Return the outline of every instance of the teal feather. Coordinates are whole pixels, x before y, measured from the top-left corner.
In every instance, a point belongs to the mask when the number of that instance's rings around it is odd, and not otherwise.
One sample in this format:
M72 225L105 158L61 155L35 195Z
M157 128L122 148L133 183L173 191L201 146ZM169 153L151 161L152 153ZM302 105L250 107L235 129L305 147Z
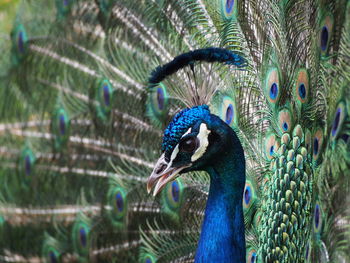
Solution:
M61 261L63 256L61 253L62 249L60 246L60 245L59 241L52 237L47 234L44 237L44 239L42 251L42 257L45 258L44 262L59 262Z

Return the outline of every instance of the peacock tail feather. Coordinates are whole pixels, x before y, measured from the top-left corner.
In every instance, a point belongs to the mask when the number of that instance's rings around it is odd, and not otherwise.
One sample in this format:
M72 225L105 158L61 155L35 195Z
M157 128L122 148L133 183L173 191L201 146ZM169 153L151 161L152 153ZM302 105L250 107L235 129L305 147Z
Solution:
M23 1L19 3L10 34L1 33L0 86L0 262L193 262L208 194L209 176L203 172L191 172L168 184L157 198L147 194L146 182L160 153L162 133L174 115L183 108L205 104L237 133L245 151L247 176L243 196L247 262L350 262L350 178L350 2L346 0L279 0L144 0L140 1L116 0L85 0ZM3 13L0 0L0 20Z

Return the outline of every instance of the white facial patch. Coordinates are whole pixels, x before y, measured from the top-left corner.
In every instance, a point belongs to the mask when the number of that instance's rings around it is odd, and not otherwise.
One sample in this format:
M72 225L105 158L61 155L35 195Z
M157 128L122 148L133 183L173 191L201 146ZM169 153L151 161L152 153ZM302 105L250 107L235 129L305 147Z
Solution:
M177 144L172 153L170 158L170 162L169 163L171 167L172 162L176 157L179 151L179 145ZM190 133L191 132L191 128L189 128L186 133L181 136L181 138Z
M179 145L177 144L172 152L171 157L170 155L170 160L168 164L168 168L171 167L173 160L176 158L179 151ZM184 135L183 134L181 138L190 133L191 132L191 128L190 127Z
M201 157L202 157L205 152L207 148L209 143L208 138L209 133L210 135L210 130L207 129L207 125L203 123L200 125L200 129L198 134L197 137L199 140L199 146L198 148L192 156L191 159L192 163L193 162L197 160Z
M177 144L172 153L170 158L170 162L168 163L172 164L172 162L176 157L179 151L179 145Z
M182 138L188 134L191 133L192 129L193 128L189 128L186 132L187 133L185 133L180 137Z

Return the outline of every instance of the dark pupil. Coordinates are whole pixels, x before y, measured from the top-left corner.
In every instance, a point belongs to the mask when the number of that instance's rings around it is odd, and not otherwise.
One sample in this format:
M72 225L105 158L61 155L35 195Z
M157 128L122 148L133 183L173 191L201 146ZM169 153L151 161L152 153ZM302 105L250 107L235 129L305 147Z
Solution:
M51 251L49 253L50 262L53 263L57 263L57 259L55 253Z
M334 120L332 129L332 133L333 137L335 135L338 128L339 123L340 119L340 109L338 109Z
M272 156L274 152L274 146L271 146L270 149L270 155Z
M226 3L226 10L229 14L231 12L234 5L234 0L227 0Z
M175 180L172 184L172 196L174 201L177 202L179 201L179 187L177 182Z
M25 158L25 171L26 175L30 175L31 171L31 161L29 156L27 155Z
M65 116L61 114L59 117L59 124L60 134L63 135L65 134Z
M66 6L69 4L69 0L63 0L63 5Z
M256 255L257 254L253 253L251 259L251 263L254 263L256 259Z
M85 247L87 242L86 237L86 233L84 228L80 228L79 231L81 244L84 248Z
M306 96L306 89L304 84L300 84L299 89L299 94L302 99L304 99Z
M326 26L325 25L322 29L321 36L321 47L322 51L325 51L327 49L328 37L328 30Z
M288 124L285 122L284 121L283 128L286 132L288 129Z
M145 263L152 263L151 259L150 258L146 258Z
M309 251L309 244L306 249L306 259L308 259Z
M315 214L315 225L317 229L319 225L319 220L320 212L319 207L320 206L316 205Z
M250 200L250 191L248 186L245 191L244 198L245 196L245 203L248 204Z
M314 141L314 146L313 144L314 148L314 154L317 155L318 153L319 147L319 143L317 138L315 138Z
M121 212L123 209L123 199L121 194L119 193L117 193L116 196L116 205L119 212Z
M276 99L278 91L278 88L276 83L274 83L271 85L270 92L270 98L272 99Z
M159 109L159 110L163 110L164 106L164 93L162 88L158 88L157 91L157 101Z
M104 101L106 106L109 106L110 104L110 98L109 89L108 85L104 85L103 88Z
M188 139L184 141L180 144L180 150L182 151L189 152L193 152L195 150L196 146L196 140L193 138L189 138L191 139Z
M23 32L19 32L18 41L18 47L20 52L22 53L24 52L23 37Z
M227 109L226 112L226 123L229 124L230 124L233 118L233 106L230 104Z

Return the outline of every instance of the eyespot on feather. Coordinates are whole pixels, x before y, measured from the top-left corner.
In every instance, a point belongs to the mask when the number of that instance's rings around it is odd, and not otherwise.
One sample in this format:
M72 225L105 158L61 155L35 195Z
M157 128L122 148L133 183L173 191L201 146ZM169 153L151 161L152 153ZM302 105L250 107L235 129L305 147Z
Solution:
M104 114L108 114L111 110L112 98L113 92L111 83L106 79L105 79L100 82L100 83L98 91L98 95L97 98L99 102L100 108Z
M122 227L123 224L127 213L128 204L127 195L126 191L121 187L113 185L112 184L108 192L108 202L111 208L109 212L110 219L112 224L116 227Z
M305 148L307 149L308 153L311 153L312 145L312 138L311 133L309 129L306 129L305 134Z
M86 257L88 255L89 249L90 243L89 245L90 239L89 241L90 235L90 231L91 227L90 226L89 219L84 215L78 215L78 216L74 225L72 229L72 236L74 251L82 257Z
M140 258L142 258L140 262L147 263L154 263L156 262L156 258L151 254L149 253L147 253Z
M317 202L316 202L314 210L313 219L313 226L314 232L315 234L319 234L321 232L322 226L322 212L320 204Z
M221 0L221 10L222 16L224 20L230 20L236 17L237 15L237 5L239 0Z
M308 262L309 262L310 258L311 251L311 247L310 240L305 247L305 261Z
M58 263L59 258L59 254L55 251L54 250L50 250L48 253L47 257L48 261L48 262L53 263Z
M308 101L309 93L309 78L308 73L306 69L300 69L297 74L296 82L294 91L296 99L302 104Z
M292 117L290 112L289 109L283 109L279 112L278 117L278 119L279 127L282 133L288 133L291 131L293 123L292 122Z
M27 147L25 147L21 152L19 159L18 165L18 169L20 180L25 184L29 182L30 182L31 178L34 174L35 170L35 166L36 158L31 148Z
M314 134L313 139L311 143L312 143L313 155L313 160L316 161L320 158L322 149L323 141L323 132L321 128L318 128Z
M232 126L237 125L238 118L237 113L235 100L228 96L224 96L222 100L221 108L220 112L220 116L222 120L226 122L228 125L232 127Z
M17 42L16 40L17 45L17 49L19 53L23 54L25 51L26 46L27 38L26 32L23 26L21 25L19 25L16 34L17 32L16 36Z
M57 240L45 233L45 235L42 248L42 254L41 252L42 257L46 263L57 263L61 262L61 255L62 247L59 242L58 240Z
M162 123L167 115L168 111L168 96L166 86L162 83L157 84L159 85L150 88L149 91L147 102L147 114L151 119L157 123Z
M275 134L269 132L265 139L265 155L268 160L270 160L272 159L274 154L277 153L279 146L279 145L276 138Z
M16 64L23 60L23 59L27 53L28 42L28 38L25 27L21 24L16 24L13 29L11 33L12 45L12 55L14 63Z
M183 196L183 192L184 188L180 178L177 178L177 179L167 184L164 193L163 198L165 202L164 204L167 211L169 211L176 212L177 210L181 205L182 198Z
M331 139L334 140L338 136L343 124L346 114L346 106L344 102L339 102L337 106L335 111L331 128Z
M54 137L54 148L57 150L61 150L63 146L67 144L69 138L70 122L68 113L62 108L58 108L54 113L53 116L51 130L52 128L52 132L55 136Z
M246 262L249 263L256 263L257 261L257 251L255 249L251 249L249 250L248 250L246 258Z
M243 206L244 210L247 210L252 206L256 199L256 195L254 187L250 181L248 180L247 179L245 186L243 194Z
M280 85L280 81L279 72L277 68L270 68L267 73L265 81L265 95L270 103L275 104L279 101L280 96L281 92Z
M91 103L90 102L92 112L98 119L94 123L100 127L97 129L102 131L100 126L108 123L110 119L109 117L112 110L114 106L114 90L112 85L109 80L105 78L97 79L95 86L92 88L90 93Z
M331 14L327 14L321 21L319 28L319 46L321 54L322 55L326 55L329 49L329 47L333 31L333 25L334 23L333 18Z
M33 160L32 156L29 153L25 155L24 160L24 167L25 175L28 176L31 174L32 170Z
M262 216L262 213L259 211L257 211L254 215L253 221L253 225L256 227L260 225L261 220Z

